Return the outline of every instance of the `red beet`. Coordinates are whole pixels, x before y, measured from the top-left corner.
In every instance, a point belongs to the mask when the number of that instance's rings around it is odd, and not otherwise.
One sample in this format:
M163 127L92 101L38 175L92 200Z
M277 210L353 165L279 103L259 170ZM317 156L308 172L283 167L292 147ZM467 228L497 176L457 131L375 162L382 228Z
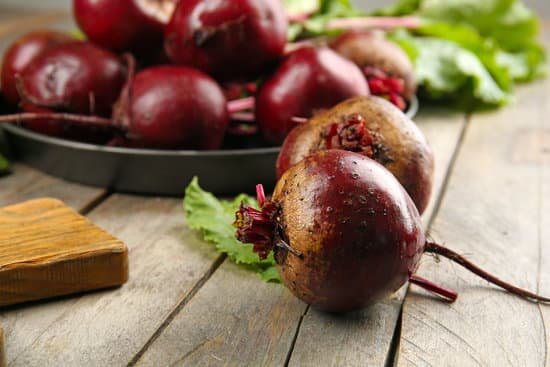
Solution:
M338 149L353 151L373 159L388 169L404 187L421 213L425 210L429 202L433 182L434 160L433 153L421 131L408 117L392 104L380 97L371 96L367 97L357 97L343 102L329 110L314 117L307 123L295 127L284 141L277 162L277 176L280 177L291 166L297 163L307 156L321 150Z
M276 72L261 86L256 103L256 119L267 141L276 144L281 144L288 133L297 124L292 117L303 117L308 118L321 110L330 108L336 104L351 97L369 95L369 90L366 82L361 72L354 64L327 48L317 48L303 47L289 54Z
M423 252L436 253L453 260L487 280L523 297L546 302L550 300L512 286L485 272L461 256L442 246L426 241L422 229L420 217L411 199L391 173L374 161L356 153L338 150L328 150L311 155L287 171L278 182L271 200L267 201L260 186L258 198L261 210L242 205L236 216L237 238L244 243L254 243L254 250L263 258L273 249L283 282L297 297L319 309L338 312L359 309L393 293L409 280L451 301L456 300L457 294L414 275Z
M63 124L67 123L84 127L104 127L118 130L124 135L122 139L112 139L112 145L159 148L214 149L220 148L228 121L228 105L221 89L215 81L207 75L197 70L185 67L171 66L158 66L144 70L133 76L132 66L129 78L115 106L112 118L108 119L94 116L58 113L26 113L0 117L0 122L29 121L49 119Z
M178 0L73 0L73 7L74 16L80 28L86 35L89 40L102 47L117 52L128 51L136 53L141 56L156 56L162 48L164 27L168 23Z
M169 66L158 66L139 72L129 86L129 101L123 100L118 103L114 119L122 126L128 130L128 138L132 141L148 146L166 148L216 149L221 146L228 122L228 113L223 92L217 83L207 75L197 70L185 67Z
M343 34L331 43L331 47L341 55L352 61L361 68L368 80L371 93L388 99L402 110L406 108L406 102L410 100L416 92L417 87L413 65L403 50L398 46L377 33L369 32L350 31Z
M195 67L219 78L232 79L239 77L255 76L282 56L287 37L287 21L280 0L233 0L229 1L211 0L186 0L179 3L166 29L165 38L165 48L169 57L176 63Z
M75 40L67 34L49 30L42 30L29 33L16 40L5 53L3 58L0 85L6 102L12 106L16 106L20 101L16 86L15 76L22 73L28 65L44 51L59 44Z

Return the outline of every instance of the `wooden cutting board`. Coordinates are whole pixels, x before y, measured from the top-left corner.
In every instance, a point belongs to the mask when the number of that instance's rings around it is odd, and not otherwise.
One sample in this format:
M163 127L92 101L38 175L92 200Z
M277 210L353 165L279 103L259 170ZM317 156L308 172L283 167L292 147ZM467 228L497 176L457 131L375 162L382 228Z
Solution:
M128 278L128 253L126 245L85 218L58 200L45 198L34 200L0 209L0 306L8 305L97 289L117 286L126 282Z

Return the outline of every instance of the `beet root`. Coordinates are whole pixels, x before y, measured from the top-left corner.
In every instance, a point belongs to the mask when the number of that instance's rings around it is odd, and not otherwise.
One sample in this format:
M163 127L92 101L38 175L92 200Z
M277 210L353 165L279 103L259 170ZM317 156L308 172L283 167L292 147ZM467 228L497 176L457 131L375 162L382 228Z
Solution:
M159 55L162 48L164 28L173 13L177 0L73 0L73 7L74 16L80 28L91 42L115 52L133 52L139 56L150 57Z
M41 30L28 33L15 41L6 52L3 58L0 85L6 102L12 106L17 106L20 100L16 85L16 75L21 74L27 67L34 60L44 51L60 44L73 41L75 39L66 34L49 30Z
M78 41L59 45L44 52L29 65L21 75L19 91L24 103L57 111L107 116L111 114L113 104L117 99L126 79L126 67L120 58L87 42Z
M217 1L187 0L180 2L166 28L165 39L165 49L168 55L175 63L195 67L219 78L228 79L250 76L254 77L282 56L287 38L287 21L280 0L243 0Z
M373 159L387 168L404 187L421 213L428 205L433 184L434 160L433 153L421 131L409 118L389 102L379 97L371 96L369 97L357 97L343 102L331 109L312 118L308 123L297 126L290 132L282 146L277 162L277 176L281 177L284 172L307 156L321 150L338 149L356 152Z
M452 250L431 242L426 242L419 213L407 193L391 173L375 161L356 153L340 150L327 150L310 155L287 171L277 183L271 201L266 199L260 184L257 189L260 210L242 205L236 215L236 236L241 242L254 244L254 251L264 259L272 249L283 283L294 295L316 308L327 311L338 312L356 310L379 300L394 292L408 281L436 294L451 302L457 298L457 293L414 275L423 252L441 255L457 263L490 282L526 299L546 302L550 300L509 284L486 272Z
M221 146L227 125L229 120L226 99L220 86L209 76L197 70L185 67L171 66L157 66L140 71L126 87L126 91L123 95L127 94L129 98L122 97L117 104L114 120L127 131L126 135L129 140L149 147L168 148L209 149L217 149Z
M363 72L368 81L371 93L388 99L402 110L406 109L406 103L416 94L417 84L413 66L409 58L401 48L377 33L369 32L350 31L345 33L337 38L331 43L331 47L339 54L355 63Z
M296 124L294 117L308 118L321 110L327 109L344 100L357 96L365 96L369 94L368 86L361 72L354 64L343 58L328 48L319 48L303 47L289 54L274 74L261 86L256 103L256 119L267 141L276 144L281 144L286 136Z
M394 292L404 284L415 271L424 248L425 241L418 212L411 200L392 174L374 161L358 154L331 149L307 157L284 174L277 184L270 203L273 211L270 232L266 231L269 244L274 250L275 258L284 283L297 297L320 309L330 311L347 311L363 307ZM247 236L247 227L237 237L244 242L259 243L251 236ZM277 246L278 241L283 241L303 256L296 256L283 247Z

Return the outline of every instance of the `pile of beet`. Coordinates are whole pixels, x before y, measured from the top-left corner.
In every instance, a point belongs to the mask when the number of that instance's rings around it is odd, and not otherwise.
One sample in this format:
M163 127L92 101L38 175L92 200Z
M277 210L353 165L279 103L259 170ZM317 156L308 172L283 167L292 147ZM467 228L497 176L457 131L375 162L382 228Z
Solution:
M226 147L265 146L280 145L292 128L340 102L356 96L378 95L404 110L416 89L412 67L402 50L375 32L341 32L339 36L316 43L306 42L287 44L289 22L297 21L285 13L281 0L235 0L229 1L179 0L73 0L74 17L86 40L78 40L67 34L49 30L31 32L17 40L4 55L0 86L1 96L13 114L0 116L0 122L17 123L36 132L62 138L109 145L163 149L218 149Z

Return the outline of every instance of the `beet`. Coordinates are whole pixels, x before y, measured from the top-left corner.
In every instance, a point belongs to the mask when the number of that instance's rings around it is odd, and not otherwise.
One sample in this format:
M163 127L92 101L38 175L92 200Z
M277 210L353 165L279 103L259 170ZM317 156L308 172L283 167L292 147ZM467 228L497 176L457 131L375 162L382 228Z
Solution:
M111 119L94 116L64 113L43 112L14 114L0 117L0 122L28 121L55 121L61 125L69 124L85 128L105 128L116 129L123 136L119 139L112 139L110 145L116 145L169 149L183 148L190 149L216 149L221 146L229 118L229 111L235 108L226 102L223 92L217 83L207 75L197 70L185 67L171 66L159 66L146 69L133 76L133 62L131 64L128 80L115 106ZM238 101L238 105L248 101Z
M117 52L133 52L139 56L156 57L162 48L164 28L171 16L178 0L73 0L73 7L74 16L80 28L90 41L104 48Z
M409 281L452 301L457 297L457 293L414 275L423 252L435 253L451 259L487 280L523 297L546 302L550 300L512 286L487 273L453 251L439 245L426 241L417 209L406 192L390 172L373 160L356 153L339 150L328 150L313 154L288 170L277 183L271 200L266 200L261 185L258 189L259 210L243 205L236 214L237 239L245 243L254 243L254 250L264 259L272 249L283 281L293 294L307 303L321 310L339 312L360 309L389 295Z
M62 44L45 51L29 65L21 75L21 90L23 101L29 104L54 110L85 114L96 114L102 116L109 116L112 110L112 106L118 97L126 79L126 68L120 58L87 42L78 41Z
M290 132L282 146L277 162L277 176L281 177L286 170L307 156L321 150L332 149L339 149L353 151L373 159L387 168L404 187L421 213L425 210L429 202L433 182L434 160L433 154L423 134L409 118L391 103L379 97L371 96L369 97L357 97L341 103L330 110L313 117L308 123L297 126Z
M221 145L228 122L228 113L223 92L217 83L207 75L197 70L191 68L174 66L158 66L141 71L136 75L129 88L130 99L120 101L117 105L117 110L114 117L118 124L126 128L129 140L151 147L170 148L205 149L218 149Z
M22 73L28 65L44 51L59 44L66 43L75 39L66 34L49 30L41 30L28 33L15 41L6 52L3 59L0 84L6 103L12 106L17 106L20 101L16 86L16 80L15 76Z
M261 86L256 103L256 119L267 141L276 144L281 144L286 136L296 124L294 117L308 118L320 110L327 109L342 101L352 97L369 95L369 90L367 84L361 72L354 64L343 58L328 48L318 48L304 47L290 53L274 74Z
M355 63L364 73L368 80L371 93L388 99L402 110L406 109L406 104L416 93L417 85L413 65L403 50L398 46L377 33L371 32L350 31L343 34L337 38L331 43L331 47L341 55Z
M255 76L282 57L287 38L287 22L285 13L279 0L233 0L229 1L203 0L186 0L179 3L166 29L165 38L165 48L168 55L175 63L191 66L223 79L234 79L240 77Z

